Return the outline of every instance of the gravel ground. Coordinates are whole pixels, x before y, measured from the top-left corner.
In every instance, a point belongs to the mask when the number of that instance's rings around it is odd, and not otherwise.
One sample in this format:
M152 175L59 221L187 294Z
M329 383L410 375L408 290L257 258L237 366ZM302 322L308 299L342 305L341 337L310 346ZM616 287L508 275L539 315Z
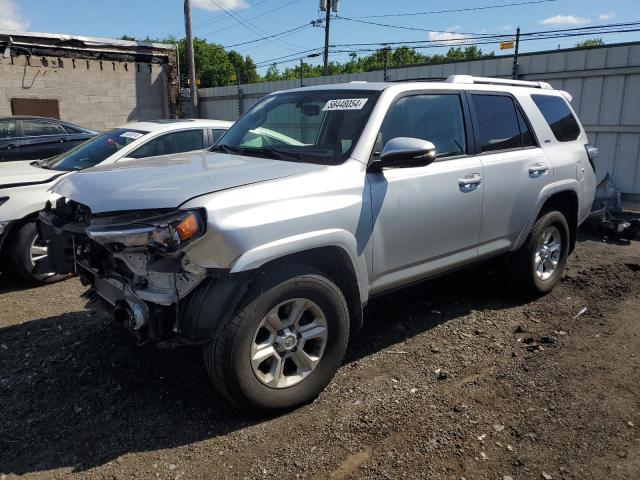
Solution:
M0 472L3 480L20 475L34 479L71 477L188 479L195 478L318 478L541 479L640 479L640 243L607 242L583 234L561 283L548 297L526 303L511 295L499 275L484 268L463 272L413 287L375 301L368 308L365 327L353 340L342 369L317 402L280 417L265 419L248 418L231 409L212 389L196 349L160 351L150 347L136 347L134 340L97 313L84 311L78 295L84 290L75 279L38 289L19 289L0 277Z

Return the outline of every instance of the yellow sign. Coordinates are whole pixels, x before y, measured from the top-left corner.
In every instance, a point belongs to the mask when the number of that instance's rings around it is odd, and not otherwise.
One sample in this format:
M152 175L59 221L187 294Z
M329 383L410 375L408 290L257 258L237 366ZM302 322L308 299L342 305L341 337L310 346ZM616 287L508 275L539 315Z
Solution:
M510 49L514 48L514 41L504 41L499 43L501 51L502 50L506 49Z

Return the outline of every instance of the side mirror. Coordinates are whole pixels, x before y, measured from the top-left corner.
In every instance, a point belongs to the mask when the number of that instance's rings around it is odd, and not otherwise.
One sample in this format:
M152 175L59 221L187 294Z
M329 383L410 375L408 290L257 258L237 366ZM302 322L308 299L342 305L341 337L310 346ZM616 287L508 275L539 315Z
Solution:
M387 167L404 168L411 167L426 166L433 162L436 158L436 147L431 142L421 139L406 137L397 137L388 141L383 149L379 159L375 160L370 166L380 168Z

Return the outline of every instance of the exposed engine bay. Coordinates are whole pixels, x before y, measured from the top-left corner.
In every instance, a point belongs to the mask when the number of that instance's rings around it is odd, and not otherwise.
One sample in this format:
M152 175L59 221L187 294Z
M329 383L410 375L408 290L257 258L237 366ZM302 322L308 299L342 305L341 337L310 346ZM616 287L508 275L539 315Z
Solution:
M206 339L194 338L194 332L189 332L186 339L181 323L184 299L207 278L214 282L225 273L196 266L181 249L204 234L206 226L205 212L200 210L150 210L93 215L88 207L60 196L55 202L49 201L40 215L40 236L46 240L50 252L49 261L38 267L44 271L53 271L57 273L76 273L82 283L91 287L84 295L89 300L87 306L92 309L97 306L110 312L117 323L121 323L137 337L139 342L197 343Z

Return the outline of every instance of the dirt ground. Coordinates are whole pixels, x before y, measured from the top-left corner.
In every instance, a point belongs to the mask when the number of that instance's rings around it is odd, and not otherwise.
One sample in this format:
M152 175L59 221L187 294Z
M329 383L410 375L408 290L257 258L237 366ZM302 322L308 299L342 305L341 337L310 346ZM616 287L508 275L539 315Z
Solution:
M34 479L78 477L114 479L328 478L531 479L640 479L640 243L607 242L583 233L561 284L547 297L527 303L513 297L500 276L485 268L453 274L371 302L364 329L354 337L344 364L334 380L316 402L284 416L267 419L248 418L232 409L212 390L197 350L159 351L151 347L137 347L133 339L97 313L84 311L79 295L84 290L76 280L36 289L19 289L0 277L0 472L3 480L19 475Z

